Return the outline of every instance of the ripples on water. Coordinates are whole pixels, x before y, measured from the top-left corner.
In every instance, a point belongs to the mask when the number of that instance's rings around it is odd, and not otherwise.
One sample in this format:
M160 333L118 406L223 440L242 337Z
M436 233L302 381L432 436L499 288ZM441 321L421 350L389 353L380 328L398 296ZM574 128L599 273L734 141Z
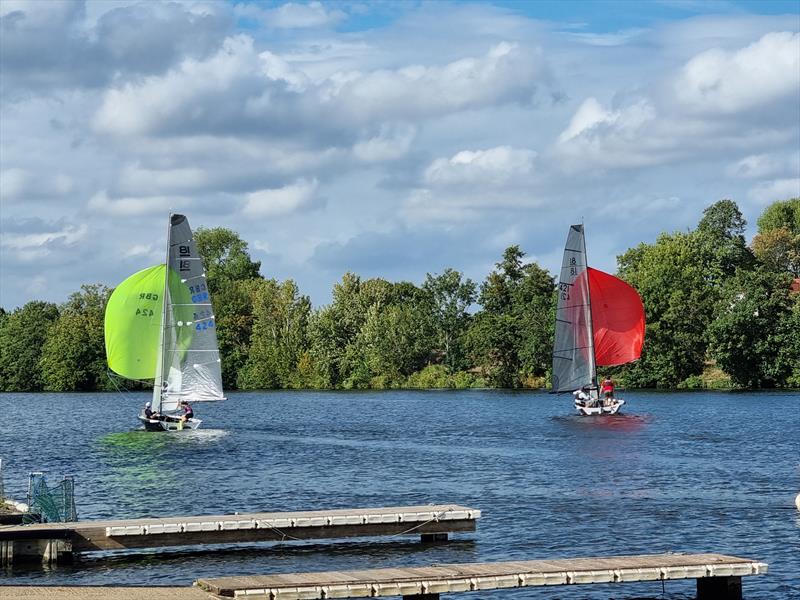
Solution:
M484 391L348 393L281 392L232 394L229 402L195 406L203 425L198 431L154 435L137 429L135 415L148 394L0 395L0 458L4 459L6 493L22 500L29 471L45 470L53 482L64 474L74 474L80 518L113 518L441 503L458 503L483 509L477 532L437 546L388 539L273 544L138 554L101 554L82 557L76 566L0 572L0 584L187 585L197 578L227 575L660 552L719 552L768 561L769 575L743 578L746 599L800 598L800 514L793 509L793 498L800 490L799 402L797 393L724 394L718 393L628 393L625 414L596 418L572 416L570 397L536 393ZM481 593L480 598L693 599L694 581L667 581L663 597L660 583L529 589Z

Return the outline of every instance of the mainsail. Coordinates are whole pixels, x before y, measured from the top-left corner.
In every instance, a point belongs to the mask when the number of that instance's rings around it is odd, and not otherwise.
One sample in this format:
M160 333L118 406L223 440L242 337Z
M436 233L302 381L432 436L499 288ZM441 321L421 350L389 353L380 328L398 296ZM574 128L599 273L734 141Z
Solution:
M639 359L644 339L645 315L641 299L635 289L619 278L587 266L583 225L572 225L567 238L559 283L554 346L552 386L554 392L571 391L596 383L596 367L621 365Z
M214 314L203 265L185 215L170 215L166 264L153 266L131 275L116 288L108 302L105 315L105 342L109 368L127 379L154 379L153 410L163 413L176 410L180 401L211 401L224 399Z
M181 400L193 401L212 401L224 399L214 314L203 265L195 244L188 221L184 215L175 214L170 217L168 240L167 261L170 274L164 289L166 302L163 308L162 333L160 352L153 393L153 405L155 410L166 412L175 410Z
M585 275L587 267L585 242L583 225L571 225L567 238L559 280L553 356L552 388L554 392L573 391L594 381L596 374L594 359L594 353L588 280Z

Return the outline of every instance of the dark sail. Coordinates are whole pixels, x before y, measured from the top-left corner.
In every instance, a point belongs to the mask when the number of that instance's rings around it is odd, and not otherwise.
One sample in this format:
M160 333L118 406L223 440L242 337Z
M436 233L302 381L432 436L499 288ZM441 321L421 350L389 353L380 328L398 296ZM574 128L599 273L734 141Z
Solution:
M588 284L585 243L583 225L571 225L567 238L559 281L553 355L552 388L553 392L572 391L593 383L595 379L595 370L589 288Z

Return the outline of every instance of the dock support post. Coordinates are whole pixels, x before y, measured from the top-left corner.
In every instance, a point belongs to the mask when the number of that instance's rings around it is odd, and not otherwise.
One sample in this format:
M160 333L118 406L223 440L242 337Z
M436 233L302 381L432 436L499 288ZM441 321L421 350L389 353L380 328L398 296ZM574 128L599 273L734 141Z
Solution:
M13 563L13 555L14 541L0 541L0 568L5 567L10 567Z
M448 533L425 533L421 535L421 543L431 543L444 541L448 541Z
M37 561L49 565L68 562L72 561L72 544L69 540L59 539L34 539L30 540L20 540L5 542L7 548L5 552L0 551L7 560L9 565L14 561Z
M740 576L726 576L724 577L710 577L697 579L697 600L742 600L742 584Z

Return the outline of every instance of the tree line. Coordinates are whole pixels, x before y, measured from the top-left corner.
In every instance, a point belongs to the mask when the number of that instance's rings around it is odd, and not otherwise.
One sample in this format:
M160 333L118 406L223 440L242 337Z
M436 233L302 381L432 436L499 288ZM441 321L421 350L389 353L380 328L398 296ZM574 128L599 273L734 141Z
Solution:
M207 280L213 298L226 389L310 388L314 389L518 387L549 386L557 281L548 271L527 259L519 246L509 246L480 286L454 269L427 276L420 285L346 273L333 289L331 303L315 309L293 280L279 281L261 276L261 264L250 257L247 244L234 232L225 228L198 229L194 236L206 266ZM694 230L660 235L653 244L642 243L618 257L618 275L639 290L646 310L647 324L643 357L635 363L606 371L628 387L692 388L714 385L722 387L800 387L800 294L792 291L793 280L800 277L800 198L768 205L758 220L758 231L749 247L744 239L745 221L735 202L724 199L708 207ZM0 308L0 391L76 391L109 390L123 384L106 369L103 327L104 308L112 289L97 284L83 286L61 305L34 300L9 313Z

